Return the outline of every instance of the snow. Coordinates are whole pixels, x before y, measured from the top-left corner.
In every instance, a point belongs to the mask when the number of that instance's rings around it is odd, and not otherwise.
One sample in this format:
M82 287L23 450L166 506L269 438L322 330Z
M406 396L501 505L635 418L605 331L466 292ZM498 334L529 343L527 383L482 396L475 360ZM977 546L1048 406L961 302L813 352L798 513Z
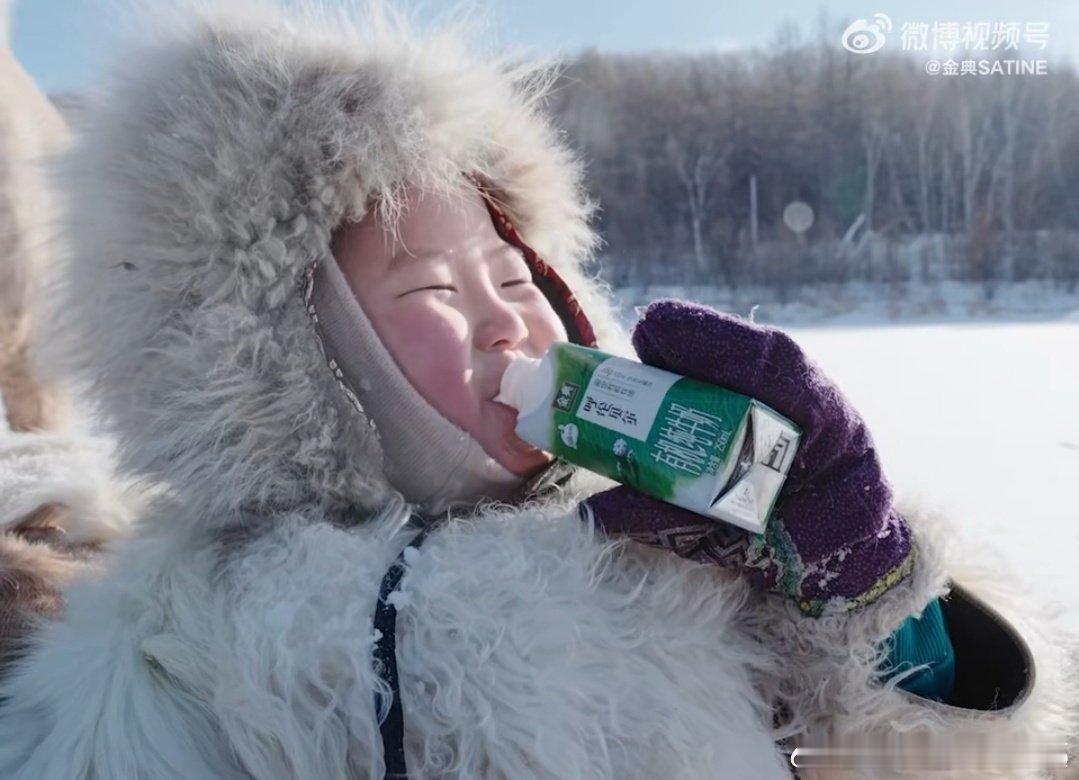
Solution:
M1079 321L1067 321L839 327L792 327L787 329L843 390L867 420L896 491L945 510L962 529L964 544L992 547L1040 596L1061 606L1063 622L1079 631L1079 502L1074 497L1079 478Z
M990 291L984 284L958 281L884 283L808 284L793 286L782 300L778 291L772 288L747 286L734 289L713 285L688 286L660 285L621 288L616 292L629 318L635 305L644 305L655 298L673 297L700 302L725 311L745 315L756 306L755 317L766 322L806 325L814 324L871 325L883 322L966 322L1036 321L1052 318L1079 321L1079 289L1047 281L1030 281L995 284Z

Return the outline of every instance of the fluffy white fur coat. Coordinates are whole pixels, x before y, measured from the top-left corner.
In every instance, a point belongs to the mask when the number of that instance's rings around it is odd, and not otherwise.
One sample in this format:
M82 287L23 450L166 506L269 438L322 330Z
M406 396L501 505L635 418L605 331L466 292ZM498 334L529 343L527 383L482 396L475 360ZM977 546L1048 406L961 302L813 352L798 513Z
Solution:
M594 242L577 164L536 109L546 76L468 51L455 35L415 36L391 22L285 16L248 7L228 15L177 15L141 28L144 45L125 55L91 110L70 164L69 228L81 239L70 259L54 361L85 379L116 442L120 473L155 485L128 537L112 546L104 572L69 588L66 616L43 626L29 655L0 687L0 776L7 778L367 778L384 771L374 694L384 688L372 665L373 614L380 578L407 541L407 508L381 476L378 431L344 398L318 349L299 289L307 266L329 259L329 231L377 198L391 214L403 181L453 192L466 170L485 174L530 243L569 281L609 351L626 352L626 342L602 285L583 269ZM437 531L413 554L397 595L398 644L409 768L417 777L762 778L789 774L772 729L774 704L787 705L786 733L811 727L844 730L879 724L948 736L971 725L1024 739L1061 736L1073 728L1070 668L1041 623L1012 608L1005 592L992 598L1030 640L1039 660L1037 689L1010 719L945 711L871 682L875 643L946 588L948 565L935 521L911 514L922 551L914 576L856 617L813 622L780 600L751 592L730 574L598 535L574 514L577 501L609 483L578 472L569 483L521 506L487 505Z
M746 594L740 584L721 584L716 572L665 556L645 564L583 526L571 510L577 496L567 494L564 502L484 512L434 534L414 556L397 596L399 654L409 768L418 777L783 777L787 769L769 735L770 710L752 688L751 678L776 662L735 625ZM67 619L42 631L39 649L7 687L0 730L0 776L15 778L123 777L128 778L254 777L287 778L382 777L382 751L373 696L382 684L372 669L372 615L381 576L407 538L399 533L402 514L392 511L347 531L292 514L258 538L211 548L179 545L167 538L140 538L121 547L106 579L71 591Z

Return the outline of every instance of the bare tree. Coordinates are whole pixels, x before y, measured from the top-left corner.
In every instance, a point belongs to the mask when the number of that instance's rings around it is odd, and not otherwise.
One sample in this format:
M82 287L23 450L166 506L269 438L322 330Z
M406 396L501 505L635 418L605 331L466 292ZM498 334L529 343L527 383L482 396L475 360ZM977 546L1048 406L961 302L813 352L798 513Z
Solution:
M708 262L703 239L703 226L709 215L709 208L716 178L730 152L730 147L720 149L717 141L711 138L703 139L694 149L687 148L687 144L671 134L667 136L666 151L684 191L692 236L695 262L698 269L703 272L708 270Z
M970 232L976 229L975 218L978 202L978 194L989 157L989 141L992 130L992 117L973 104L975 99L969 91L960 91L956 131L958 135L962 177L962 190L965 228Z
M934 139L932 131L938 103L937 98L939 92L934 88L928 91L932 97L916 122L916 137L918 184L918 212L920 216L920 228L922 232L929 232L933 225L930 196L931 184L934 177L931 169L933 162L931 144Z
M876 195L876 182L877 174L887 137L887 132L881 121L871 117L864 125L862 135L862 147L864 155L865 173L865 179L862 212L865 216L867 227L872 230Z

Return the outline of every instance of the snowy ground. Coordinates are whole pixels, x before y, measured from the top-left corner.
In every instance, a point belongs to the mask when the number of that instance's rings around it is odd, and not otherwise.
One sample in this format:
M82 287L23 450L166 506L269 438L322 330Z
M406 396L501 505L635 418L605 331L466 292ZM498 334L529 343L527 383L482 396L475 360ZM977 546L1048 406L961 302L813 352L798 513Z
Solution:
M987 544L1000 551L1047 600L1059 601L1066 623L1079 631L1079 425L1079 320L1057 322L864 326L852 327L792 327L790 332L840 385L870 424L886 468L899 493L913 495L947 510L962 527L969 545Z
M877 283L817 284L799 286L788 291L784 302L776 289L747 286L734 290L720 286L653 286L621 288L617 294L630 312L632 307L660 297L678 297L703 303L744 316L756 305L756 316L763 321L790 324L870 325L884 322L1031 321L1072 318L1079 319L1079 287L1034 280L996 285L990 290L983 284L951 281L886 284Z

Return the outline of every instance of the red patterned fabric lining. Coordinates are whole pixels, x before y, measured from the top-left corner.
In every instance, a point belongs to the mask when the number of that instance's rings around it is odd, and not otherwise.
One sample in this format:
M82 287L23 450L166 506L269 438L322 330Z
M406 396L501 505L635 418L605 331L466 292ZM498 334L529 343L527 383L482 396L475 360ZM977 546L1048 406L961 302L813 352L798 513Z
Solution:
M496 204L482 183L473 178L484 199L496 230L502 239L521 250L533 274L533 281L543 292L564 323L571 342L593 348L597 346L594 329L576 297L561 276L530 247L523 240L507 216Z

